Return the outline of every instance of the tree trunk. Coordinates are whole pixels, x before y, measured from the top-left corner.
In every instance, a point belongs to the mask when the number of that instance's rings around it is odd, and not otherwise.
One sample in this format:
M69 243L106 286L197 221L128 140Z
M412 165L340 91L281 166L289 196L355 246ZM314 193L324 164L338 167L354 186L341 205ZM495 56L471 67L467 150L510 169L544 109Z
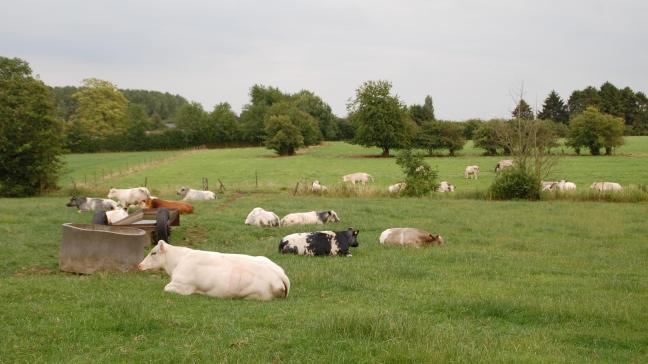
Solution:
M383 147L383 150L381 156L384 157L389 157L389 148L387 148Z
M613 148L611 147L605 147L605 155L612 155L612 152Z

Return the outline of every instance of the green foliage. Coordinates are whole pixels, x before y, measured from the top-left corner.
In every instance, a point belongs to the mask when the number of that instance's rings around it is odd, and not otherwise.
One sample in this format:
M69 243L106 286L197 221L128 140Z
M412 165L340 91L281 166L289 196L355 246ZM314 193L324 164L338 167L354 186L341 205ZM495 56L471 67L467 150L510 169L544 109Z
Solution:
M479 128L484 122L482 120L478 119L471 119L464 122L463 123L463 133L464 139L469 140L473 140L476 132Z
M591 106L596 108L600 108L601 98L598 91L595 87L590 86L582 90L577 90L573 91L568 101L569 110L571 118L585 111L586 108Z
M180 107L188 103L188 101L183 97L179 95L174 95L167 92L162 93L158 91L142 90L122 89L121 91L124 95L130 104L137 104L143 107L148 117L152 117L156 114L162 120L170 120Z
M579 153L581 148L585 147L589 149L592 155L600 155L600 148L605 148L607 155L611 154L613 149L624 143L623 135L624 125L623 120L614 116L601 113L595 107L588 107L583 113L578 115L571 120L570 125L570 130L568 136L567 144L572 147Z
M424 196L434 191L439 186L436 182L437 172L430 167L425 160L422 154L413 152L409 149L404 149L397 157L396 163L401 167L405 176L405 181L406 185L405 189L401 190L401 194L408 196Z
M60 160L62 125L55 117L54 95L49 87L32 76L32 71L27 62L17 58L11 59L0 56L0 196L28 196L55 189L60 168L62 164Z
M215 139L216 131L214 123L210 123L209 115L204 110L201 104L194 102L180 106L174 117L177 128L183 131L187 136L188 140L191 145L201 145L209 143L211 140Z
M382 156L388 156L390 149L406 147L410 143L412 127L408 123L408 117L404 106L397 96L390 95L392 85L387 81L367 81L357 89L355 97L347 106L350 118L356 127L355 143L368 147L376 146L382 149Z
M91 78L83 81L83 85L77 92L73 94L73 98L77 101L77 106L71 117L72 123L86 134L98 138L114 137L123 134L128 128L128 117L127 119L128 102L122 93L111 82Z
M273 115L268 120L266 124L266 135L268 136L265 142L266 147L274 150L280 155L295 155L296 150L304 145L304 139L297 125L294 124L288 115Z
M447 149L450 156L454 156L455 151L462 149L466 142L463 136L463 130L461 125L455 122L433 121L427 121L429 122L424 122L415 140L415 146L428 150L428 154L432 155L434 150L443 149Z
M475 132L473 139L475 147L484 149L486 155L498 155L498 149L504 149L502 145L498 139L497 130L506 127L506 121L504 120L495 119L487 122L483 122Z
M538 119L547 120L551 120L555 122L561 123L565 125L569 123L569 112L567 106L562 99L555 90L552 90L548 96L545 100L541 110L538 115Z
M411 119L419 125L422 125L424 122L433 121L435 120L434 109L431 96L427 94L423 105L411 105L408 109L409 115Z
M505 169L495 180L489 189L492 198L499 200L515 200L519 199L536 200L540 199L540 180L534 174L519 166Z
M235 113L231 109L230 103L220 103L214 107L214 109L209 116L209 124L215 128L215 139L211 142L234 142L239 140L240 131L239 127L238 118Z
M512 114L513 118L527 120L532 120L534 119L534 115L532 109L524 99L521 99L516 107L512 112Z
M295 94L291 95L291 99L297 108L307 113L315 119L320 130L320 134L327 140L336 140L340 138L340 133L339 126L330 106L324 102L321 98L310 91L303 90ZM310 132L315 136L317 133Z

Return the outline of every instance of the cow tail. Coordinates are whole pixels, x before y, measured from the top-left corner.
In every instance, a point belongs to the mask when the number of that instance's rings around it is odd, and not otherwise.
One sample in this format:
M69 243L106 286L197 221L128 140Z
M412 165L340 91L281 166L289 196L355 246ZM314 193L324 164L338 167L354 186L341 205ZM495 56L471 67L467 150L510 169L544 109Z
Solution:
M281 278L284 288L284 298L287 298L290 290L290 282L288 278L285 274L282 274Z

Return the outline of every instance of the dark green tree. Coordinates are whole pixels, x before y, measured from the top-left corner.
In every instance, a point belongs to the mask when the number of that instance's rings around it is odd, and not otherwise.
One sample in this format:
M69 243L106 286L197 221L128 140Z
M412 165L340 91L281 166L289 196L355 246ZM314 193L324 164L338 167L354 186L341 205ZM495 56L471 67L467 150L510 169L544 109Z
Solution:
M623 117L625 113L624 111L623 102L620 91L616 86L609 82L605 82L600 88L599 94L601 99L600 110L603 113L615 116L619 116Z
M548 96L545 100L541 110L538 115L538 119L545 120L552 120L559 123L568 124L569 122L569 112L567 106L562 99L555 90L552 90Z
M482 123L474 134L473 142L475 147L484 149L486 155L497 155L499 150L504 149L498 137L498 130L500 131L507 127L508 123L504 120L495 119ZM504 151L506 155L506 150L504 150Z
M20 59L0 57L0 196L16 197L33 195L56 188L57 180L62 163L60 159L61 149L62 124L55 117L56 109L54 96L50 88L41 81L34 78L28 63Z
M231 109L230 103L220 103L214 107L214 109L209 116L209 124L215 128L215 138L214 142L219 143L231 143L239 140L240 134L238 119L235 113Z
M513 119L514 118L526 120L532 120L534 119L534 115L532 109L524 99L520 99L520 100L516 107L512 112Z
M336 118L332 111L331 107L322 100L321 98L310 91L304 90L290 96L291 101L301 110L311 115L317 122L320 132L324 139L331 140L335 140L339 138L339 133L340 133Z
M454 156L455 151L462 149L465 144L465 140L463 137L463 130L460 123L436 121L428 121L423 124L415 140L415 145L420 148L428 150L428 155L433 155L434 150L447 149L450 156Z
M120 91L110 82L97 79L91 78L83 81L83 85L77 92L73 94L73 98L77 101L77 106L71 117L72 122L78 124L78 128L85 131L88 135L94 138L109 138L121 135L127 130L128 126L127 114L128 110L128 101Z
M483 123L483 121L479 119L471 119L464 122L463 123L463 133L464 139L468 140L472 140L474 139L474 135L475 133Z
M595 87L589 86L583 90L579 90L573 91L568 101L568 105L569 109L570 117L574 117L574 116L584 112L587 107L592 106L600 109L601 99L598 91Z
M243 140L249 142L256 143L260 143L265 139L266 133L265 123L268 118L268 110L272 105L288 98L289 96L283 93L277 88L260 85L254 85L250 90L250 102L244 106L240 117L240 123Z
M421 125L425 122L435 120L434 109L431 96L427 95L423 105L419 105L415 104L410 106L408 109L411 119L419 125Z
M304 145L304 139L299 129L290 119L287 115L274 115L269 118L265 126L267 138L265 142L266 147L274 150L280 155L294 155L297 149Z
M204 110L201 104L194 102L180 106L174 117L177 128L184 132L190 145L201 145L211 143L216 137L216 129L213 123L210 123L208 115Z
M401 168L405 175L405 180L406 188L400 192L407 196L424 196L434 191L439 186L436 182L437 172L430 167L425 161L423 154L413 152L409 149L405 149L398 154L396 162Z
M409 143L411 136L411 128L408 124L408 117L405 108L397 96L390 95L392 85L387 81L367 81L357 89L355 97L347 106L351 120L356 126L355 143L368 147L375 146L382 149L382 156L389 156L390 149L406 147Z

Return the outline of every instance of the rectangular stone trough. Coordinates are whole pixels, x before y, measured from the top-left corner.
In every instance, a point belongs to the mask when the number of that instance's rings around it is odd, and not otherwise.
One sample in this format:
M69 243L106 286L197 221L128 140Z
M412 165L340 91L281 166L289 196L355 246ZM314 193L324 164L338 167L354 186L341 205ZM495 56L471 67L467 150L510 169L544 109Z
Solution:
M124 272L137 270L137 264L144 259L144 248L150 239L144 230L135 228L116 226L89 224L74 224L68 223L63 225L63 234L59 260L60 271L87 274L91 274L95 272Z

